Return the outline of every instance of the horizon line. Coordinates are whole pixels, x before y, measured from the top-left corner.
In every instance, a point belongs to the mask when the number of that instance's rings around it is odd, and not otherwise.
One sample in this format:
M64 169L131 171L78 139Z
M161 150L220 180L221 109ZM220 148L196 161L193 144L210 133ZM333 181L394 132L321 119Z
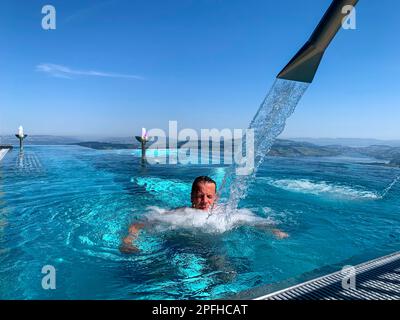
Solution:
M84 138L88 137L99 138L128 138L137 136L135 135L112 135L90 134L29 134L30 137L35 136L57 137L60 138ZM375 138L371 137L367 138L359 137L320 137L294 136L289 137L278 137L277 139L283 140L298 139L316 139L337 140L344 139L365 140L391 141L400 141L400 138ZM0 137L11 136L15 136L15 133L0 133Z

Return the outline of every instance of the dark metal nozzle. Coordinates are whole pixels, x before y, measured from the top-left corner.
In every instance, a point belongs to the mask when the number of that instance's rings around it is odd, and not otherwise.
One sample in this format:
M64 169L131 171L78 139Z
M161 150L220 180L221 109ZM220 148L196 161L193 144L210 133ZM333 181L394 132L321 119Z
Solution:
M146 138L139 136L135 136L136 140L141 143L142 159L143 162L146 157L146 146L145 146L148 141Z
M23 148L23 140L29 135L25 134L22 136L21 136L18 134L14 135L19 139L20 145L20 150L24 149Z
M343 19L347 13L342 12L343 7L348 5L355 6L358 0L333 0L333 1L309 39L303 47L298 52L278 75L277 78L297 81L311 83L313 79L326 49L337 33L342 25Z

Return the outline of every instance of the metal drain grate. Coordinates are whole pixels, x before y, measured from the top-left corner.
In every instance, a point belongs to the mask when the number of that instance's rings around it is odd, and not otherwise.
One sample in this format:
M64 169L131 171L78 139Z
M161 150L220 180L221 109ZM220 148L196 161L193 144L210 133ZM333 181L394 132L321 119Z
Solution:
M0 149L0 161L1 161L9 150L10 149Z
M343 274L339 271L307 282L257 298L256 300L395 300L400 299L400 251L396 253L373 260L367 262L354 267L356 274L356 289L343 289L342 284Z

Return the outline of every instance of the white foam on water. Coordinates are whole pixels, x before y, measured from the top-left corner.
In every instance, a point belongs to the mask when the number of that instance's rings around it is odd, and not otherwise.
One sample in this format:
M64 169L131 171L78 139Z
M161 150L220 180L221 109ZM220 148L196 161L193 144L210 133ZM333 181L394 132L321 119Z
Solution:
M186 193L190 198L190 192L191 184L177 180L171 179L166 179L155 177L137 177L130 180L140 186L143 186L146 190L146 191L154 194L160 193L162 196L164 192L182 193Z
M212 211L212 215L209 211L204 211L191 208L180 208L173 210L168 210L157 207L149 207L148 211L145 215L145 219L150 223L154 223L154 228L158 231L162 232L168 230L184 229L193 230L197 230L206 233L222 233L233 229L242 225L250 225L254 226L259 225L271 225L274 223L269 219L263 218L256 215L247 209L239 209L234 212L223 207L218 207Z
M289 191L296 192L312 194L317 195L328 195L337 197L341 197L353 199L380 199L381 197L378 193L370 191L358 189L348 186L336 184L329 183L325 181L312 181L308 179L280 179L276 180L267 178L267 183L272 186Z

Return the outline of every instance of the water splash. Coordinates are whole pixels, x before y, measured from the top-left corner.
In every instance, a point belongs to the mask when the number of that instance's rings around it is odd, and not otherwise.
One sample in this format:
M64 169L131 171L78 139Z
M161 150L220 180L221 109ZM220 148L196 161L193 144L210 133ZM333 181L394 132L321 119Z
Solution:
M271 186L292 192L295 192L320 196L329 196L338 198L353 199L355 200L360 199L371 199L373 200L382 198L379 193L372 191L364 190L360 188L324 181L314 181L307 179L283 179L261 178L264 180Z
M382 191L381 198L383 199L393 187L396 183L400 181L400 173L390 184L389 186Z
M199 231L205 233L214 233L212 234L223 233L243 225L264 226L268 228L275 225L275 221L273 219L260 217L247 209L237 209L234 213L227 211L225 207L216 206L215 211L216 214L209 215L209 212L185 207L172 210L168 210L154 206L150 206L144 217L147 221L146 223L153 226L156 232L164 232L168 230L189 230L192 232Z
M226 205L230 208L237 208L240 200L246 197L249 186L254 179L258 168L263 162L267 154L270 150L275 140L284 130L287 118L293 113L298 103L308 87L308 83L299 82L281 79L277 79L274 83L250 124L249 129L254 129L254 148L252 151L254 154L254 168L249 175L235 175L236 169L241 166L235 164L228 170L224 180L224 189L227 181L231 180L230 187L230 194Z

